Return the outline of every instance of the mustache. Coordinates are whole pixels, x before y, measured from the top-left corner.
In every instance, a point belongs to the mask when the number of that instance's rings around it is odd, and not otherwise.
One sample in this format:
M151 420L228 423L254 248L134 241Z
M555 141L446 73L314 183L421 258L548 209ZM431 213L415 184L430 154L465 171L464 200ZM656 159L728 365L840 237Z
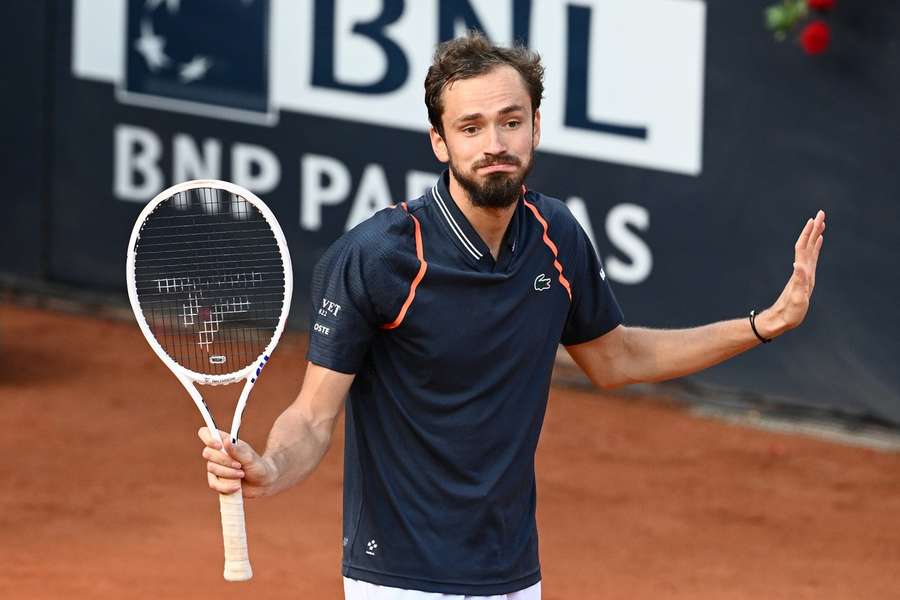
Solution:
M513 155L506 154L490 157L486 157L474 163L473 168L474 170L497 165L504 165L521 166L521 160Z

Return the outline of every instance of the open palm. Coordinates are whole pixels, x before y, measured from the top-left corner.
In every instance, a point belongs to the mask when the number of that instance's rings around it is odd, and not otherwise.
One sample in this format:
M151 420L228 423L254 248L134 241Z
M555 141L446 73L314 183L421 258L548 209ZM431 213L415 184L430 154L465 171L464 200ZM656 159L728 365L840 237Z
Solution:
M795 245L793 272L783 291L773 306L782 317L785 325L789 330L801 324L805 317L809 307L810 300L815 284L815 278L818 259L824 238L823 233L825 229L825 214L821 209L815 217L808 220Z

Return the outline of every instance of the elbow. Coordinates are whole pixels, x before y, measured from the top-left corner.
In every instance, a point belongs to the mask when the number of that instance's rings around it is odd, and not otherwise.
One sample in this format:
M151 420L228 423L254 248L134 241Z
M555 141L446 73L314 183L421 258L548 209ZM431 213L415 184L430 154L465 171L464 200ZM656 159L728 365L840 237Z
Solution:
M608 368L600 372L589 373L589 378L595 387L602 391L615 391L633 382L626 377L619 370Z
M603 382L594 384L601 390L606 392L615 391L623 387L627 384L623 382Z
M600 389L604 391L613 391L618 390L626 386L644 382L637 371L631 367L634 365L627 360L623 360L622 356L610 357L605 362L606 368L591 378L594 384Z
M622 378L614 378L610 377L605 379L593 382L596 387L603 391L615 391L635 382Z

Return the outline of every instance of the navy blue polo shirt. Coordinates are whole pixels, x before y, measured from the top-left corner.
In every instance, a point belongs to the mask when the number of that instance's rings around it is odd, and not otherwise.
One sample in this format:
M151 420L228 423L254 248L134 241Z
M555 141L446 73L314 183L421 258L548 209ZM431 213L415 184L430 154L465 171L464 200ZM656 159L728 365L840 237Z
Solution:
M428 193L404 205L382 210L338 239L318 263L313 275L309 361L333 370L356 374L346 406L342 571L345 576L381 585L449 594L484 595L511 593L540 581L535 509L536 497L534 458L545 412L557 344L578 344L601 336L620 324L623 317L589 239L562 202L532 191L525 192L517 205L496 261L449 194L446 172Z

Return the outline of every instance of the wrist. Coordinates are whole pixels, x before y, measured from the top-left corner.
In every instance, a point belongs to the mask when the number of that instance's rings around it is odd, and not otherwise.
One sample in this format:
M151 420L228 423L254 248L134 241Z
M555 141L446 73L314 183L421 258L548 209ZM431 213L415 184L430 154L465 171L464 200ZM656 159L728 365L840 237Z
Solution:
M276 462L272 456L265 455L260 457L263 468L263 474L257 484L263 491L263 495L267 496L276 493L276 483L278 479L278 468Z
M786 332L789 328L783 316L782 312L775 307L770 307L756 314L754 321L756 329L760 336L770 340L775 338Z

